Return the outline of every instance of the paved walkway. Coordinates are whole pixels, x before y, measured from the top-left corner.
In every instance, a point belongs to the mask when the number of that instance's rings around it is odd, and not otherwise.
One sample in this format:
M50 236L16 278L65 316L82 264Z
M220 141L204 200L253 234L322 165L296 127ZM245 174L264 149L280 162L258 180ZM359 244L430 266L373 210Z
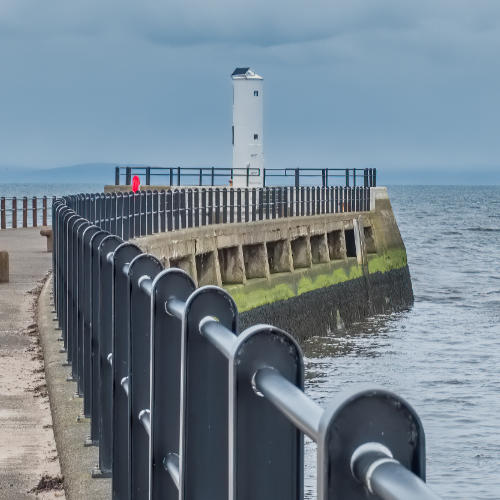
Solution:
M19 500L37 498L44 499L65 498L62 490L30 491L37 487L41 478L56 478L61 474L52 427L52 421L45 380L43 360L40 349L34 311L37 294L31 291L40 287L40 281L44 278L51 266L51 254L46 252L46 240L39 235L40 228L0 230L0 250L8 250L10 259L10 283L0 285L0 499Z

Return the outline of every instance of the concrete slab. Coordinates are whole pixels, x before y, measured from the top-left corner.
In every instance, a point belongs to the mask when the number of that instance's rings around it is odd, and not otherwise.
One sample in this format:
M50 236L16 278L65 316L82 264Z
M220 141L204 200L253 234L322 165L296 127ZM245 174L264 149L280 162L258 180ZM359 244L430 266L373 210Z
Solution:
M46 253L45 242L39 233L39 228L0 230L0 250L9 251L10 269L10 283L0 283L0 498L14 500L33 498L47 499L64 498L64 491L51 489L53 485L60 486L60 468L52 428L52 421L45 380L43 359L40 351L37 328L35 322L35 304L41 284L51 265L51 254ZM36 490L38 485L42 487L41 491Z

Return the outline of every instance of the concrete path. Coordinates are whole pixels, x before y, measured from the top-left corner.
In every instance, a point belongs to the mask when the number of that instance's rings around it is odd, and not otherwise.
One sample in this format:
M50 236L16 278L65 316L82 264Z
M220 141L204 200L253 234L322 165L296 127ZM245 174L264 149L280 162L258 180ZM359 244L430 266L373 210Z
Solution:
M67 500L109 500L111 496L111 479L97 478L91 478L91 471L98 463L98 448L94 446L83 446L90 434L90 420L82 417L83 410L82 399L75 395L76 389L76 383L67 381L71 369L63 364L67 355L60 353L61 343L57 340L61 332L55 330L55 314L51 313L50 298L50 291L52 287L52 278L45 283L40 296L38 306L38 324L45 362L45 371L52 409L54 429L64 481L66 496Z
M51 254L46 252L46 240L39 235L40 228L0 230L0 250L8 250L10 259L10 282L0 284L0 498L5 500L44 499L64 498L64 491L51 488L60 485L60 469L52 427L52 420L45 380L43 357L41 353L35 317L36 300L41 287L41 282L51 267Z

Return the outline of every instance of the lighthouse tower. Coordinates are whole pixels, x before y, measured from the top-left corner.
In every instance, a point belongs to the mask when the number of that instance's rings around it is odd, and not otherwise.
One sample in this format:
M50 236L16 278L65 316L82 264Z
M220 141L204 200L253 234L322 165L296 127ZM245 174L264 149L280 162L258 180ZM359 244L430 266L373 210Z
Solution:
M246 66L245 68L236 68L232 74L233 88L233 119L232 132L233 154L233 170L234 174L233 187L263 187L263 169L264 165L263 150L263 78Z

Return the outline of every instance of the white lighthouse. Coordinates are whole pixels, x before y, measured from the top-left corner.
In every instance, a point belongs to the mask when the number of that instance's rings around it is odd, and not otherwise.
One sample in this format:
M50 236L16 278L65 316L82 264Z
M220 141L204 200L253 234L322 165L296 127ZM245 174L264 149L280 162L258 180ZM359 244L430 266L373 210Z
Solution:
M263 153L263 78L246 66L245 68L236 68L232 74L233 88L233 120L232 131L233 153L233 170L234 174L233 187L262 187L264 162ZM248 171L250 175L246 176Z

